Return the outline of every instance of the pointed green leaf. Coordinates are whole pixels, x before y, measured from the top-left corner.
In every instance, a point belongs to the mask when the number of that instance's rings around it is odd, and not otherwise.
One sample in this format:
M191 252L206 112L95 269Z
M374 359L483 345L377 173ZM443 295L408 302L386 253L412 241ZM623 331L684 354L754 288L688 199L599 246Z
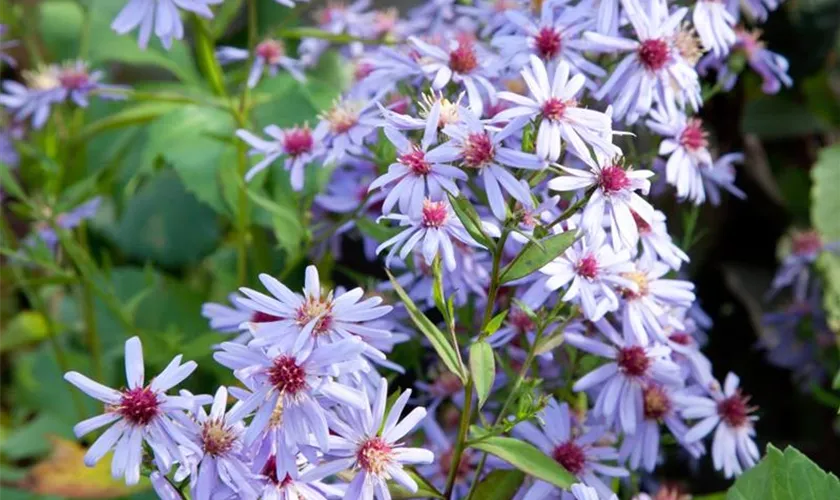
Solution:
M554 259L562 254L567 248L573 244L577 237L575 233L571 232L565 232L548 237L541 241L542 249L530 242L526 244L520 252L501 272L501 282L506 283L529 275L550 262Z
M432 321L421 312L402 287L390 272L386 270L397 294L404 304L412 320L417 327L428 339L446 367L461 379L462 383L466 383L466 376L464 367L461 364L455 349L445 336Z
M479 409L483 406L491 392L495 377L495 360L493 350L489 343L483 340L479 340L471 345L469 351L469 359L470 371L475 384L476 391L479 399L478 404Z
M509 311L505 310L498 314L490 320L487 324L484 329L484 334L491 335L499 329L506 317L508 312Z
M565 469L556 461L531 444L512 438L495 436L497 437L488 437L472 444L472 447L499 457L525 473L561 488L567 489L573 484L578 481L576 477Z
M525 479L525 475L519 470L512 469L510 470L496 470L487 475L477 486L472 497L473 498L484 500L509 500L513 498Z
M450 203L455 213L464 226L469 235L479 243L489 248L492 244L491 240L482 229L481 224L481 220L475 209L470 202L465 196L461 195L457 197L449 194Z
M765 456L758 465L741 475L727 493L726 500L819 500L840 498L840 482L834 474L825 472L806 456L794 448L789 446L783 452L769 444Z

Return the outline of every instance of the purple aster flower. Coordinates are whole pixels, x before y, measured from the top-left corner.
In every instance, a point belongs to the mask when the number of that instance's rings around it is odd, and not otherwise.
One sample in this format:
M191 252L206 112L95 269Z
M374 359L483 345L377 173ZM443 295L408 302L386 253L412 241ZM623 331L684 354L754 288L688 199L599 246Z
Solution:
M766 21L769 13L777 9L783 0L727 0L726 3L728 11L735 19L739 19L741 8L751 18L752 22L762 23Z
M228 393L223 385L217 391L213 399L212 406L209 414L200 406L191 419L181 419L187 423L185 433L200 447L198 454L193 450L182 450L181 467L190 477L191 497L196 498L209 498L221 488L225 488L240 498L256 498L259 486L256 475L250 471L247 451L244 447L241 439L246 426L239 420L234 420L226 412Z
M636 283L636 289L622 289L624 301L622 305L622 322L625 338L634 339L638 344L646 345L649 341L649 331L659 342L665 342L666 337L663 322L667 317L666 312L669 307L689 308L695 299L693 283L683 280L662 278L670 272L669 265L643 256L635 262L637 269L624 275ZM679 328L684 326L671 316L673 325Z
M165 475L158 471L155 471L150 474L150 481L155 492L161 500L183 500L183 496L166 477Z
M378 189L393 183L383 203L382 210L384 214L390 213L395 204L399 203L400 213L416 215L422 211L425 198L440 199L448 192L457 195L458 189L453 180L467 181L467 174L455 167L437 162L436 150L428 151L430 146L437 142L440 102L438 101L433 106L426 120L426 124L421 143L418 145L413 143L397 130L386 125L384 129L385 135L396 148L397 154L397 162L390 164L387 173L379 177L371 183L369 190Z
M647 179L655 174L648 170L634 170L623 165L621 158L610 158L596 153L597 162L590 166L590 170L575 169L562 166L560 168L570 175L557 177L548 182L549 189L557 191L576 191L591 188L595 188L582 213L581 226L584 231L589 232L600 230L606 218L608 220L614 249L618 250L622 247L635 248L639 239L638 229L633 215L634 211L643 221L652 221L654 208L635 191L647 194L651 184Z
M583 52L589 50L590 46L589 42L581 38L581 33L592 26L590 15L585 9L575 9L569 8L557 9L557 2L542 2L539 19L533 19L528 6L518 10L511 9L506 12L506 16L515 29L514 34L501 33L495 36L492 41L493 46L498 48L511 67L517 69L527 64L530 56L535 56L547 63L566 62L575 74L584 74L589 78L597 78L605 76L606 72L599 66L589 61L583 56Z
M208 6L220 4L223 0L129 0L111 24L111 28L119 34L123 35L139 27L139 47L146 49L153 30L165 48L170 49L173 39L182 40L184 33L184 28L180 16L180 8L210 20L214 15Z
M379 120L376 116L375 105L380 98L376 96L366 103L350 100L337 101L332 108L321 115L321 120L314 130L313 135L316 142L324 145L328 153L324 163L339 162L349 155L361 155L364 150L363 145L365 140L376 128L379 124Z
M692 21L705 49L717 57L722 57L729 53L730 48L736 43L736 37L734 27L737 21L727 10L726 6L722 1L714 0L698 0L694 6Z
M23 128L13 124L8 125L0 125L0 163L4 164L14 170L19 165L20 157L15 142L23 137Z
M762 90L767 94L775 94L783 87L791 87L793 82L788 73L789 64L786 58L781 55L767 49L764 42L759 40L760 31L756 30L751 32L740 27L736 29L737 42L733 48L733 52L739 52L744 54L750 67L763 79ZM738 73L732 70L725 59L716 58L712 53L702 59L697 68L703 75L710 69L714 69L717 73L717 79L723 90L728 91L732 89L737 81Z
M538 170L545 167L545 162L535 155L505 146L503 142L522 129L527 119L521 118L513 121L499 131L485 126L474 114L465 109L459 115L461 120L460 124L444 126L443 132L451 138L448 142L436 149L435 159L442 162L459 160L464 168L478 170L487 194L489 206L494 216L500 220L505 220L507 209L502 193L502 188L524 206L530 208L534 207L528 183L515 177L504 167Z
M606 243L606 235L601 229L596 229L572 245L559 257L539 270L550 277L545 283L545 289L555 291L569 285L561 300L578 304L582 307L584 317L592 321L600 320L607 312L618 310L619 300L615 288L635 288L635 283L623 275L635 269L631 262L629 248L614 252Z
M276 459L273 455L267 462L261 473L265 478L264 485L260 495L261 500L326 500L326 498L337 498L343 495L343 488L335 484L326 484L320 480L331 474L329 470L318 469L304 461L284 476L278 477L275 464Z
M408 228L382 243L377 249L377 254L390 247L392 248L386 257L386 266L390 266L393 256L399 251L400 258L405 260L409 254L418 244L422 244L422 252L426 265L431 266L435 256L440 255L447 270L455 270L457 266L453 241L476 247L483 248L467 232L446 201L435 202L425 198L419 215L387 215L382 218L398 221L400 226Z
M606 52L629 52L616 67L608 80L593 96L599 100L607 98L614 105L616 118L631 123L648 114L654 101L671 108L688 101L697 110L701 103L700 87L696 71L680 54L675 42L680 29L680 22L687 13L687 8L677 8L670 15L664 2L654 1L642 7L638 0L620 0L636 35L636 39L608 36L589 31L584 35L591 43L591 49Z
M254 60L250 70L247 82L249 88L255 88L263 74L267 71L272 77L277 75L278 71L282 68L290 74L297 80L302 82L306 80L302 63L286 55L284 44L280 40L266 39L258 44L255 48ZM217 51L216 55L219 61L223 65L233 62L249 60L250 55L247 50L233 47L220 47Z
M540 417L541 429L529 422L522 422L514 428L513 433L530 442L556 461L586 485L596 490L600 498L610 498L614 493L601 477L628 477L630 472L621 467L604 463L618 459L618 452L611 446L605 443L607 429L600 425L580 426L574 420L567 403L558 404L552 397ZM523 500L537 500L549 498L557 498L559 491L555 486L537 480L524 495ZM574 495L563 492L561 498L565 500L574 500Z
M585 83L585 77L579 74L569 79L570 69L568 63L562 61L558 64L551 83L543 61L532 55L530 67L524 68L521 73L530 91L531 98L505 91L498 93L499 99L515 103L515 107L509 108L496 115L494 120L504 122L514 118L525 116L532 120L540 119L535 151L542 158L554 162L560 158L563 139L570 147L573 154L588 161L591 155L588 145L608 156L620 155L620 150L612 144L612 120L606 113L579 107L575 98Z
M653 260L660 260L666 263L674 270L679 270L683 262L687 263L690 260L687 254L674 244L666 226L666 215L658 210L653 213L653 218L650 223L643 220L634 212L633 214L638 230L642 247L641 255L646 259Z
M260 138L245 129L239 129L236 133L237 137L248 143L251 148L249 155L263 155L263 159L255 165L246 173L245 180L249 181L281 156L285 156L284 168L290 172L291 184L294 190L299 191L303 189L305 180L305 166L321 154L320 146L321 142L315 139L308 126L282 129L274 125L265 126L264 132L271 138L267 141Z
M427 449L406 447L401 442L427 414L425 408L416 407L404 418L400 418L412 391L405 390L396 400L386 415L387 381L382 378L374 401L360 409L336 406L335 413L328 414L330 429L337 434L330 436L330 449L327 462L315 468L337 472L350 469L356 472L343 498L347 500L385 500L391 498L386 481L391 480L412 492L417 492L417 484L404 470L403 465L430 464L434 459L434 454Z
M492 55L481 47L478 43L466 36L461 36L450 40L448 51L414 37L409 37L409 42L419 52L423 71L431 81L432 89L436 91L442 89L451 81L465 88L468 97L470 109L479 117L483 116L484 100L481 90L487 95L491 103L495 103L496 88L490 80L495 76L490 70L493 62Z
M760 457L760 453L754 441L755 432L754 423L759 417L752 415L756 408L749 406L749 396L744 396L738 387L740 379L731 371L726 377L722 392L718 383L709 389L709 397L686 395L676 397L677 402L682 406L681 415L686 419L702 419L687 432L684 438L687 443L699 441L715 429L711 451L714 466L718 470L722 470L727 478L737 475L756 464Z
M55 218L55 224L60 228L68 230L78 227L84 221L93 218L98 211L101 202L101 198L97 196L65 212L59 213ZM35 233L26 238L27 245L36 245L36 239L41 241L53 252L59 240L57 233L48 223L44 222L37 225Z
M365 338L386 338L390 336L390 332L369 326L368 322L381 318L392 310L392 306L382 305L382 297L372 297L362 300L364 292L360 287L334 296L333 291L322 291L317 269L313 266L307 266L306 273L304 295L297 294L268 274L261 274L258 278L271 293L272 297L247 288L239 289L247 298L238 299L239 303L253 310L279 319L261 324L253 332L259 343L273 344L290 338L296 349L309 344L320 344L360 337ZM374 351L372 347L363 345L362 349L368 354ZM384 359L383 354L376 352Z
M637 427L635 432L625 435L619 450L619 459L623 462L629 460L629 467L635 470L642 468L650 472L654 470L658 459L661 433L660 427L663 422L674 438L684 446L695 459L701 456L705 450L703 445L697 442L685 443L684 439L688 428L679 416L677 406L673 398L674 388L655 383L651 383L642 388L642 411L639 416Z
M741 199L745 199L746 195L742 190L735 185L735 170L734 163L743 163L745 156L741 153L729 153L718 158L710 168L701 169L701 173L703 178L705 192L710 203L716 206L721 203L721 190L725 190L734 196Z
M5 40L9 30L7 25L0 24L0 61L12 68L16 68L17 64L14 58L7 53L7 50L19 45L19 40Z
M456 5L455 9L457 13L467 16L475 20L482 26L478 34L482 37L486 37L500 30L512 31L512 27L507 17L507 11L521 7L522 3L520 0L477 0L468 5Z
M712 158L708 148L707 133L703 127L702 120L698 118L688 118L681 112L659 108L650 112L651 119L646 121L646 125L655 132L665 137L659 146L659 155L668 156L665 169L667 182L676 187L678 197L690 200L696 204L701 204L706 198L701 171L712 166Z
M613 425L627 433L634 433L643 411L643 390L651 383L656 382L661 384L680 387L683 383L679 367L669 359L670 350L667 346L655 343L646 345L625 341L605 319L595 323L601 333L611 341L610 345L574 332L566 333L566 342L578 349L613 360L592 371L578 380L573 387L575 391L583 391L600 387L593 411L594 415L603 418L609 425Z
M80 437L109 424L113 424L94 442L85 455L85 464L92 468L105 454L114 449L111 471L114 478L124 476L128 485L139 483L144 441L152 450L157 467L162 471L167 471L180 454L179 447L198 452L198 448L184 433L176 423L184 410L190 410L204 398L166 395L167 391L187 378L198 366L192 361L181 364L182 355L178 355L149 385L144 385L144 369L142 347L139 337L132 337L125 343L125 357L127 388L121 391L109 388L75 371L66 373L64 378L86 394L105 403L105 413L78 423L74 428L75 436Z
M232 293L227 297L232 307L223 304L213 303L206 303L202 305L201 315L209 320L211 329L223 333L234 333L249 329L245 323L262 323L279 321L283 318L281 318L258 311L254 311L240 303L242 296L236 293Z
M363 342L356 338L349 338L341 341L312 348L294 349L287 346L274 345L266 349L227 342L220 344L221 350L214 353L214 359L222 365L233 370L236 377L252 391L227 416L232 421L236 421L255 411L255 415L243 437L245 446L252 446L270 428L282 427L296 443L309 445L308 437L311 433L321 450L329 450L325 404L327 400L356 407L364 407L364 394L333 379L341 373L361 370L365 367L359 355L363 348Z
M820 234L815 230L795 230L791 232L789 254L785 256L772 282L768 295L769 299L786 287L793 286L793 296L801 301L805 300L811 275L810 267L825 250L834 253L840 253L840 241L825 243Z

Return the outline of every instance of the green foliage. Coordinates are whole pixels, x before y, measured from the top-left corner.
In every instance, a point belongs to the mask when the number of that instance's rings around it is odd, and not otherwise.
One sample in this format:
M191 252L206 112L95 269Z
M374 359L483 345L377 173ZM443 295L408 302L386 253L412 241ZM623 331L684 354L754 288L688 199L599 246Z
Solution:
M472 447L499 457L525 473L561 488L567 489L577 481L576 477L563 468L560 464L529 443L513 438L492 436L482 438L471 444Z
M473 495L474 498L486 500L508 500L512 499L524 481L525 476L521 471L515 470L494 470L485 477L477 486Z
M823 149L820 153L819 159L812 170L812 195L811 218L814 226L825 243L832 243L840 241L840 196L838 196L838 186L840 186L840 144ZM840 256L835 252L824 252L818 260L817 264L823 275L826 283L823 300L827 312L830 326L836 331L840 331Z
M529 275L550 262L555 258L561 255L567 248L573 244L577 237L573 232L565 232L548 237L538 243L532 242L527 243L520 252L501 272L501 282L506 283Z
M840 482L834 474L825 472L806 456L794 448L789 446L783 452L772 445L768 445L766 455L758 465L744 473L727 492L726 500L822 500L840 497Z
M493 350L489 343L484 340L479 340L470 345L469 352L469 362L470 372L472 376L478 396L478 410L482 407L490 395L495 379L495 360Z
M741 126L741 132L754 134L763 139L774 139L799 136L829 131L830 125L819 116L811 112L808 108L789 99L775 96L761 96L747 103Z

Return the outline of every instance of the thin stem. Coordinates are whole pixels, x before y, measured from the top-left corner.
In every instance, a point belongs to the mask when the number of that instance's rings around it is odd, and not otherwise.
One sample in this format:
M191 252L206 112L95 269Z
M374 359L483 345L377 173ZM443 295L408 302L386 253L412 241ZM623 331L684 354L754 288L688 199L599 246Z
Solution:
M238 196L236 219L237 233L237 277L239 285L244 285L247 277L247 260L249 207L248 202L247 188L243 181L240 185ZM237 145L238 155L238 170L237 175L242 179L245 177L248 166L246 147L242 141L238 141Z
M103 368L101 347L101 343L98 335L97 324L94 306L93 292L87 280L82 280L82 298L83 312L86 334L86 342L87 346L90 351L93 362L94 373L98 380L103 380ZM89 252L86 228L84 224L79 228L79 237L80 243L85 252Z
M465 395L464 407L460 419L458 432L450 464L451 464L444 493L444 499L450 499L453 491L455 481L463 453L466 447L467 435L471 419L472 411L472 402L473 380L470 375L464 389Z
M484 313L481 325L480 335L481 339L487 336L484 332L485 328L492 316L496 299L500 285L500 265L505 243L507 238L510 233L510 229L504 228L502 234L498 241L493 257L493 265L491 273L491 280L488 293L488 301Z
M569 218L573 215L586 204L595 188L594 187L589 189L583 197L569 207L562 213L548 224L545 226L545 230L549 230L558 224Z
M91 28L91 18L92 18L88 2L80 1L78 3L83 13L83 18L80 33L78 56L79 59L84 60L87 58L90 48Z

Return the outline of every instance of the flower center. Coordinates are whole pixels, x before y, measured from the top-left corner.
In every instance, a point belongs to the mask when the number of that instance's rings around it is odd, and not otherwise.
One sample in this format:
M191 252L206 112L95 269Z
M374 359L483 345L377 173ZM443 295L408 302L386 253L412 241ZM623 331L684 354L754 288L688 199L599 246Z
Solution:
M691 153L707 146L708 142L706 138L707 134L702 127L702 120L694 118L688 120L686 125L681 134L679 140L681 145Z
M670 399L663 389L659 386L651 385L644 389L643 393L644 409L644 415L646 419L653 420L659 420L668 414L671 408L671 403Z
M251 318L251 322L256 323L264 323L278 321L282 320L282 318L277 316L272 315L259 311L253 313Z
M641 217L636 211L630 210L638 230L641 235L649 234L652 230L650 224L643 219Z
M650 39L642 42L638 49L638 56L643 65L650 71L658 71L663 68L670 58L670 50L667 42L663 39Z
M578 275L591 280L597 277L598 271L598 263L596 259L593 255L589 254L581 258L576 265L576 271Z
M269 381L279 392L291 395L295 395L306 387L306 373L293 356L281 355L274 359L272 365L268 370L268 375Z
M695 30L686 22L677 33L674 40L674 45L679 53L691 66L695 66L703 54L704 50L702 43Z
M270 64L277 64L281 58L285 53L284 47L281 42L274 40L265 40L257 45L256 50L256 54Z
M448 218L448 212L446 204L442 201L436 202L426 199L423 204L422 211L422 225L425 227L440 228L445 224Z
M414 174L419 176L428 174L431 170L431 165L425 160L425 154L421 149L414 147L411 152L399 156L398 161L410 169Z
M478 64L477 57L472 44L463 40L456 49L450 52L449 59L449 66L454 72L462 74L468 74L477 68Z
M818 232L811 230L805 231L794 233L792 237L793 254L802 255L818 254L822 247L821 239Z
M360 466L366 471L373 474L378 475L382 474L386 466L390 464L393 460L393 453L391 447L380 437L373 437L366 440L359 448L357 452L357 460Z
M539 56L543 59L553 59L560 51L562 47L562 42L561 33L550 27L543 27L534 37L534 46Z
M532 330L535 326L534 322L522 311L517 309L511 312L510 319L510 324L521 334Z
M749 396L744 396L738 391L733 395L717 403L717 411L721 419L729 426L733 428L741 427L747 423L749 419L749 414L755 409L748 407Z
M23 74L24 79L28 87L34 90L48 90L56 88L62 85L61 81L55 71L51 71L47 68L37 71L24 71Z
M643 348L639 346L631 346L620 349L616 360L620 370L626 375L633 377L639 377L645 375L651 363Z
M323 335L329 332L332 327L332 314L331 316L332 301L330 295L326 300L309 296L296 312L296 322L301 328L309 323L314 319L318 318L312 332L312 336Z
M586 462L586 458L583 448L572 441L567 441L555 447L552 453L552 457L568 471L575 475L579 475L584 469Z
M301 128L297 127L287 130L284 136L283 147L285 152L290 156L295 157L311 151L313 144L313 138L311 132L307 126Z
M626 288L621 290L623 295L626 299L635 299L647 295L649 291L649 285L647 275L638 271L622 273L622 276L632 281L637 285L638 291L631 290Z
M154 394L149 387L131 389L123 392L119 405L116 407L116 411L130 424L136 426L143 426L147 425L160 413L159 402L155 393Z
M359 117L360 105L352 102L343 102L336 105L324 114L323 118L329 122L331 131L336 134L342 134L347 132L358 123Z
M59 74L58 78L61 86L68 90L77 90L82 89L88 86L90 82L89 74L85 70L69 69L65 69Z
M236 436L221 420L208 420L203 423L201 434L201 438L204 451L208 454L214 456L218 456L226 454L233 446Z
M605 194L612 194L624 190L630 186L630 181L624 169L618 166L614 165L602 169L600 173L599 185Z
M542 111L543 116L548 120L557 121L561 120L563 117L568 104L560 99L552 97L543 104Z
M494 157L494 148L491 140L488 134L475 132L468 135L463 144L464 165L473 168L479 168L490 162Z

